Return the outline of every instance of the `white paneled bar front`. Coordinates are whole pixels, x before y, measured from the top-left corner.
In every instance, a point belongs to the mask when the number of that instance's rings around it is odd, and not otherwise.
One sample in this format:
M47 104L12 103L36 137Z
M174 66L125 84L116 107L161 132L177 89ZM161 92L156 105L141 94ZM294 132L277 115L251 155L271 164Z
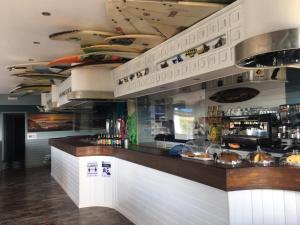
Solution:
M55 147L51 147L51 155L52 161L51 174L79 208L101 206L114 208L138 225L204 225L208 224L219 225L300 225L300 193L294 191L272 190L247 190L227 192L199 183L124 160L109 156L95 156L75 157ZM111 177L103 177L100 171L98 176L87 176L87 162L97 162L100 168L103 161L111 162Z

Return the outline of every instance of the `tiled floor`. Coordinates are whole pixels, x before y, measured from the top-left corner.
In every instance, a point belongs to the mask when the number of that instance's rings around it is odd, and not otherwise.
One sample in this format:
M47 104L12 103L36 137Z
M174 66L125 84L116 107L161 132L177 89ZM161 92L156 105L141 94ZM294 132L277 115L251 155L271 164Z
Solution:
M122 215L113 209L101 207L95 207L79 209L77 207L54 180L51 177L49 168L34 168L36 169L18 170L11 170L3 172L0 172L0 225L103 225L132 225L132 223Z

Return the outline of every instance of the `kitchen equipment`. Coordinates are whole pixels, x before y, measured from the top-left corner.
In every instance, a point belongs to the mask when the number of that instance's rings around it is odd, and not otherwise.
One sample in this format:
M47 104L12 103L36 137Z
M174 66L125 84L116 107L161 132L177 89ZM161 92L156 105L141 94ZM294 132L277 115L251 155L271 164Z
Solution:
M257 146L257 150L253 152L250 152L247 156L247 161L251 163L264 166L268 166L273 163L275 162L274 157L270 154L262 150L261 150L260 146Z
M280 67L295 66L299 63L300 57L300 28L289 29L276 31L259 35L250 38L238 44L235 48L235 57L236 65L240 67L253 68L262 68L260 67L269 68Z
M289 104L285 105L280 105L279 109L279 113L281 121L282 126L283 125L287 125L291 124L292 117L292 113L293 109L292 105L288 105Z
M300 167L300 154L299 150L292 150L294 151L285 154L281 157L280 162L281 165L286 165Z
M234 146L247 147L253 147L258 144L262 146L268 146L280 144L280 140L278 138L278 120L276 114L263 114L261 115L237 116L232 116L224 118L225 127L223 131L223 141L228 148L232 144L237 144Z

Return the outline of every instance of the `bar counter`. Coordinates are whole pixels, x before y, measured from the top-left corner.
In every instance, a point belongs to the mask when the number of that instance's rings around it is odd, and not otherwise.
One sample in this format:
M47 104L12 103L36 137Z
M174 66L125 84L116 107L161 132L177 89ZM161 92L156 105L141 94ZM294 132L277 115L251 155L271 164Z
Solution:
M201 183L206 185L226 191L246 190L255 189L270 189L287 190L300 191L300 168L296 168L287 166L280 166L276 165L267 167L258 166L254 166L246 162L234 167L217 163L210 161L209 162L184 159L168 155L167 151L163 149L140 146L132 145L128 149L116 148L108 146L99 146L88 142L78 137L67 137L65 138L58 138L49 140L50 145L76 157L91 156L111 156L134 163L164 172L187 179Z

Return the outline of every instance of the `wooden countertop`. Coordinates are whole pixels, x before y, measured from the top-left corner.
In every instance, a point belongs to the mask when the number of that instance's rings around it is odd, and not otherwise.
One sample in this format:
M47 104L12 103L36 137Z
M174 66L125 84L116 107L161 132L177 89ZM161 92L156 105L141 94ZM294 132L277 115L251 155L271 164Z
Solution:
M237 167L223 165L212 162L203 162L192 160L184 160L180 158L169 156L166 150L156 148L139 146L132 146L128 149L117 148L106 146L102 146L94 145L77 137L68 137L64 138L49 139L49 145L53 146L59 149L77 157L88 156L97 156L101 155L108 156L112 156L161 171L204 184L226 191L254 189L270 189L291 190L300 191L300 168L284 166L277 166L265 167L253 166L245 162Z

